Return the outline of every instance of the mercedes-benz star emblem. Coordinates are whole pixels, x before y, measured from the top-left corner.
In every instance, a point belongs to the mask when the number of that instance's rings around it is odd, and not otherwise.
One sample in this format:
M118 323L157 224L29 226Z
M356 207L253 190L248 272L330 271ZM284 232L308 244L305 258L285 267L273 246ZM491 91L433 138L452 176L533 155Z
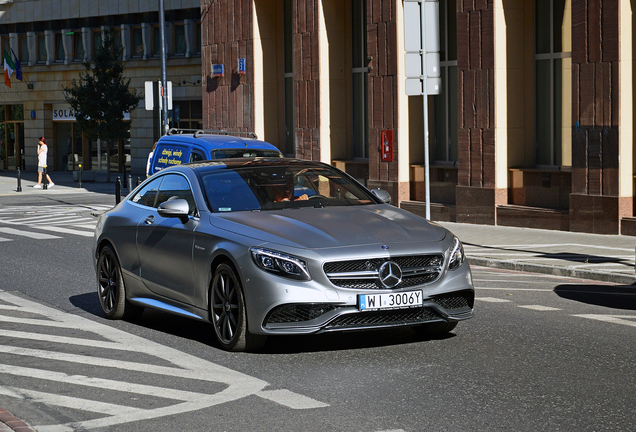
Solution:
M392 261L388 261L383 264L379 269L378 273L380 281L383 286L387 288L393 288L397 286L402 280L402 271L398 264Z

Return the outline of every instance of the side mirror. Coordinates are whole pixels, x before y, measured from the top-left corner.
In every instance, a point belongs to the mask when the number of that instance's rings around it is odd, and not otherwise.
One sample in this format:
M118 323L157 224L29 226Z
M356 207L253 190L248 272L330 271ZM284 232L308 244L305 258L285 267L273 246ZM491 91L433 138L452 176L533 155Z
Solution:
M375 189L372 189L371 192L373 195L384 203L390 204L391 202L391 198L390 194L386 191L379 188Z
M158 210L159 215L163 217L172 218L179 218L184 225L188 220L189 210L189 206L188 202L184 199L174 199L166 201L159 205Z

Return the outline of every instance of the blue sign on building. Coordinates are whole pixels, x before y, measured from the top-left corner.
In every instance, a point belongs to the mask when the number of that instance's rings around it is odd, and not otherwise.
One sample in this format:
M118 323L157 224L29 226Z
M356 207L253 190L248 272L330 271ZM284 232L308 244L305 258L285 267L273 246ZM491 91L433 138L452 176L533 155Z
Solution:
M224 71L223 64L212 64L212 76L215 77L222 76L224 75Z
M244 58L239 58L238 61L238 65L237 70L238 68L238 74L245 74L246 72L246 59Z

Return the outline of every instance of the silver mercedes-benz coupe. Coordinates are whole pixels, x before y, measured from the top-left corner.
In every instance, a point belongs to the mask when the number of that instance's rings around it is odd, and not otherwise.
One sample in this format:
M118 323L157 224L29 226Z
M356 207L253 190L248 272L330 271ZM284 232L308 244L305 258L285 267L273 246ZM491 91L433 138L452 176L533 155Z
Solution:
M131 318L147 307L210 323L222 348L235 351L259 349L268 335L302 334L408 326L420 332L443 333L453 330L459 321L473 317L474 291L471 273L460 241L446 229L391 205L389 194L381 190L369 190L348 175L328 165L308 160L258 159L231 159L181 165L160 171L132 191L127 198L99 218L94 236L94 256L100 305L106 317L114 319Z

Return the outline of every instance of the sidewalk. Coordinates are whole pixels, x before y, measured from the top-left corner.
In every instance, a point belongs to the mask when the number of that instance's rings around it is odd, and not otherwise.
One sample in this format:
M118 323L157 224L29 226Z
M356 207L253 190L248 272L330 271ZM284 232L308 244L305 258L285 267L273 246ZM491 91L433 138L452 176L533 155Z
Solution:
M118 176L122 183L122 197L126 194L128 189L123 187L124 178L122 173L111 172L111 180L108 184L106 181L106 173L90 173L95 176L93 181L86 181L89 174L84 173L82 184L82 188L78 188L78 182L73 179L73 172L69 171L63 172L53 172L49 174L54 183L54 187L46 190L32 188L37 182L37 172L21 172L21 192L17 192L18 183L16 171L0 171L0 197L4 195L32 195L82 193L86 193L90 192L97 193L115 194L115 182ZM133 188L136 184L137 176L132 176ZM139 179L144 180L145 176Z
M474 265L595 280L630 285L636 283L635 261L636 253L636 237L617 235L604 235L500 226L477 225L457 223L441 222L439 224L449 229L462 241L469 262Z

